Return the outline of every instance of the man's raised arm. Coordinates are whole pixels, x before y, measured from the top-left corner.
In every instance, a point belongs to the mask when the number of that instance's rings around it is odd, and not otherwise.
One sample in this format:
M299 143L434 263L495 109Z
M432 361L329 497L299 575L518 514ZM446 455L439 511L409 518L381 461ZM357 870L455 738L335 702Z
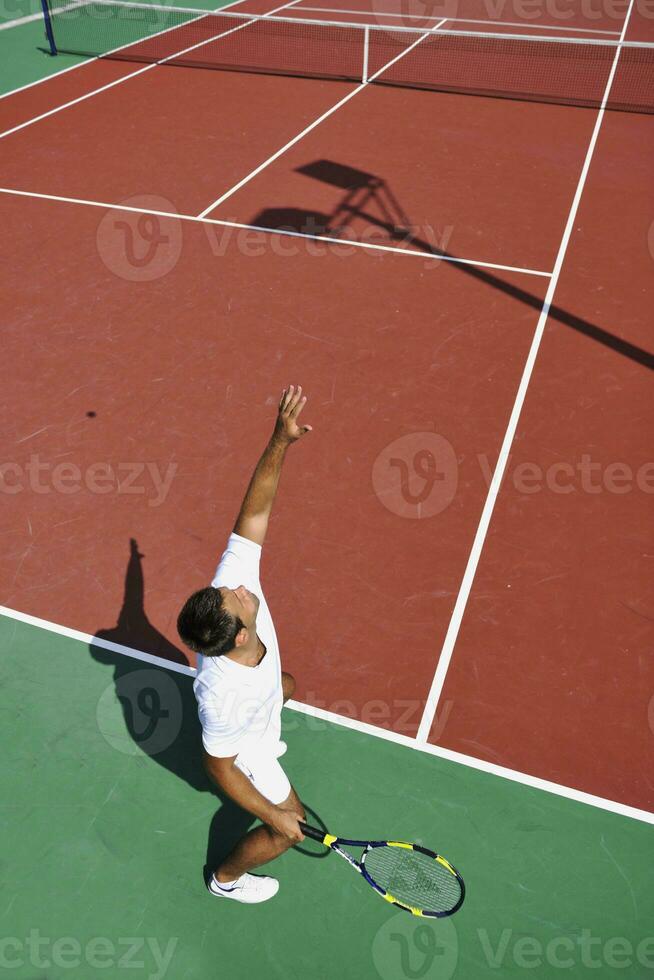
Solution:
M298 418L306 402L306 396L302 396L302 388L291 385L283 391L273 434L256 467L251 479L234 528L236 533L262 546L264 541L286 451L289 445L299 439L312 429L310 425L298 425Z

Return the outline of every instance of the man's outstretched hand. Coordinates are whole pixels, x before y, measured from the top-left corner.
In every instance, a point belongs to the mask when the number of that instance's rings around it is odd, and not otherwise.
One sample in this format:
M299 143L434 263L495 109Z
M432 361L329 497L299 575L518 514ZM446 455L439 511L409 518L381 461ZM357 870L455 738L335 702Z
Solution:
M302 394L301 386L290 385L284 390L280 400L278 413L273 434L257 464L244 498L234 529L236 533L258 544L263 545L287 447L311 430L311 426L298 424L298 418L307 400Z
M290 385L282 393L279 405L279 412L275 427L274 435L289 444L296 441L312 429L311 425L302 425L298 423L299 416L307 400L306 396L302 396L302 387Z

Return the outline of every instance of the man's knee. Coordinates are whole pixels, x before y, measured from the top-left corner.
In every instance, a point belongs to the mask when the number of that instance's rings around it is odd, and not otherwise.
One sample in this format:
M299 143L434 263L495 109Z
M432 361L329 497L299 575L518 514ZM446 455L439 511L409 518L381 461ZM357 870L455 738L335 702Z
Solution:
M266 825L266 829L269 835L271 848L275 853L276 855L280 855L294 846L296 842L284 836L274 829Z
M293 845L293 843L272 827L268 825L263 825L269 837L271 848L278 853L282 853Z
M296 686L295 678L290 673L282 672L282 679L283 697L284 703L293 696Z
M292 788L289 796L279 805L283 810L293 813L299 820L304 821L306 817L304 808L299 798ZM296 842L285 837L268 825L265 825L270 836L272 843L278 850L280 854L294 846Z
M284 809L293 812L298 818L300 820L304 821L306 817L305 811L303 805L296 792L292 787L291 792L285 801L280 806Z

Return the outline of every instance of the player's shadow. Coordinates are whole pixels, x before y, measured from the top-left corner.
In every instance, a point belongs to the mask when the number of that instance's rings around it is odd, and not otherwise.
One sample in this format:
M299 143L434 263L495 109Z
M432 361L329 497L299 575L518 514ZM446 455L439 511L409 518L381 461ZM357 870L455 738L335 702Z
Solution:
M452 261L454 266L460 273L487 284L540 313L544 304L543 297L504 279L500 272L455 260L462 258L428 240L424 235L430 233L430 226L424 223L420 226L410 220L386 180L379 176L330 160L320 159L296 168L298 174L337 189L340 195L330 213L286 207L264 208L251 219L251 225L271 230L288 231L310 238L328 237L351 241L365 241L410 249ZM549 309L549 318L654 371L654 354L553 303ZM376 229L382 237L361 238L352 230L356 220Z
M210 782L202 763L201 731L191 677L185 672L149 663L130 655L130 650L150 654L188 668L184 654L150 623L145 612L142 556L135 539L131 539L125 578L123 603L115 626L97 631L89 649L94 660L112 669L117 699L122 709L122 726L116 726L115 710L107 718L108 730L103 732L109 743L119 750L144 755L198 792L212 794L220 804L211 821L206 852L205 874L214 869L256 820ZM297 849L312 856L325 856L328 852L322 847L319 852L308 839ZM323 821L307 807L308 820L323 828ZM114 644L127 650L112 649Z

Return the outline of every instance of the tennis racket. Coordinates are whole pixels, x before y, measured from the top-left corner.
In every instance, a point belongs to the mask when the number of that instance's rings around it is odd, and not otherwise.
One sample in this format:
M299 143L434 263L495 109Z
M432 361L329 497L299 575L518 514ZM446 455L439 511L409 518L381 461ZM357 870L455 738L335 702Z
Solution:
M461 908L465 895L465 886L461 875L445 858L417 844L394 841L351 840L338 837L300 822L300 827L304 835L318 841L337 853L359 872L371 887L388 902L417 916L435 917L442 918L453 914ZM363 853L358 861L344 849L342 845L363 848Z

